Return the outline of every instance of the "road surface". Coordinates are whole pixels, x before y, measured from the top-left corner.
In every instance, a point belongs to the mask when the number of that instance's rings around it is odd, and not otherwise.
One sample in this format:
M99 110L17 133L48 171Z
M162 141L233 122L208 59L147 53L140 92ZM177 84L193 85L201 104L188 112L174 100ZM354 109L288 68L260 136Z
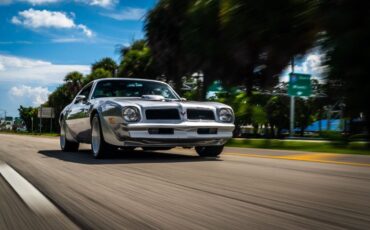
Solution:
M177 149L164 152L147 152L135 151L128 153L115 153L102 160L93 159L87 148L79 152L65 153L59 150L58 139L0 134L0 204L0 229L196 229L370 229L370 162L368 156L350 157L338 160L317 160L317 157L297 157L296 153L287 151L276 151L271 155L263 155L269 150L246 150L235 148L226 148L224 154L218 159L204 159L197 157L193 150ZM280 156L282 152L286 152L291 159Z

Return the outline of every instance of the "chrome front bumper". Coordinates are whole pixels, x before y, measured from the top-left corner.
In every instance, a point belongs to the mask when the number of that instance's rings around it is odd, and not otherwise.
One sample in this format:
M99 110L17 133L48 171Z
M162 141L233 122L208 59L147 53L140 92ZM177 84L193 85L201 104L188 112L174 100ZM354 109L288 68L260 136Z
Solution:
M195 122L188 121L174 124L172 123L142 123L122 125L115 130L116 136L121 146L125 146L150 147L150 146L157 147L173 147L177 146L184 147L202 146L213 145L223 145L232 137L232 133L234 129L234 124L214 122ZM158 129L159 130L163 129L172 131L172 133L162 134L164 133L156 134L150 133L149 130L154 130ZM200 128L202 130L212 130L211 133L199 133ZM216 134L212 131L216 130Z

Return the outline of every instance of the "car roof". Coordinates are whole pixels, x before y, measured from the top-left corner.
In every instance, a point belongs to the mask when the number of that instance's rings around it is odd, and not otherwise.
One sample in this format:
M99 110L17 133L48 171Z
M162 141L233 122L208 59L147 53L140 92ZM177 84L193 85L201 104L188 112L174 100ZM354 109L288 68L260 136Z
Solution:
M129 80L142 81L146 81L157 82L167 84L167 83L161 81L149 79L137 78L100 78L102 79L97 79L92 82L96 82L104 81L113 80Z

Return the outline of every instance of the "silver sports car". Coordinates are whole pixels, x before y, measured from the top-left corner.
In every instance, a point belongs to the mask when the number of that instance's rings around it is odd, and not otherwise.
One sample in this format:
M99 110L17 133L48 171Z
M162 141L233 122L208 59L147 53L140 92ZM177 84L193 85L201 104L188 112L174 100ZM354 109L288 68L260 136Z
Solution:
M116 148L120 148L124 150L131 150L137 147L147 150L163 150L175 147L195 147L196 152L201 156L217 156L222 152L224 144L231 138L234 127L234 114L232 108L224 104L213 102L193 102L180 98L176 92L167 84L159 81L139 79L111 78L94 80L84 87L70 104L64 108L60 115L59 120L61 128L60 144L63 151L77 151L80 143L90 143L94 157L101 158L106 153Z

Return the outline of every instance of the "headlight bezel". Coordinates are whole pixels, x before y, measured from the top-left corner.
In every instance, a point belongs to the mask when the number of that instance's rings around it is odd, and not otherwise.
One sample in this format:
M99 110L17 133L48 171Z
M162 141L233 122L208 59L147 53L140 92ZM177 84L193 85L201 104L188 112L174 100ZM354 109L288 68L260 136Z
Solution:
M232 109L228 108L220 108L218 111L218 117L219 121L223 122L224 123L233 123L234 121L234 114Z
M139 122L141 120L141 116L140 111L137 107L133 106L127 106L123 108L122 109L122 116L123 120L127 123L132 123ZM130 116L134 116L132 115L137 115L135 116L136 118L134 119L129 119ZM132 113L133 112L135 113Z

